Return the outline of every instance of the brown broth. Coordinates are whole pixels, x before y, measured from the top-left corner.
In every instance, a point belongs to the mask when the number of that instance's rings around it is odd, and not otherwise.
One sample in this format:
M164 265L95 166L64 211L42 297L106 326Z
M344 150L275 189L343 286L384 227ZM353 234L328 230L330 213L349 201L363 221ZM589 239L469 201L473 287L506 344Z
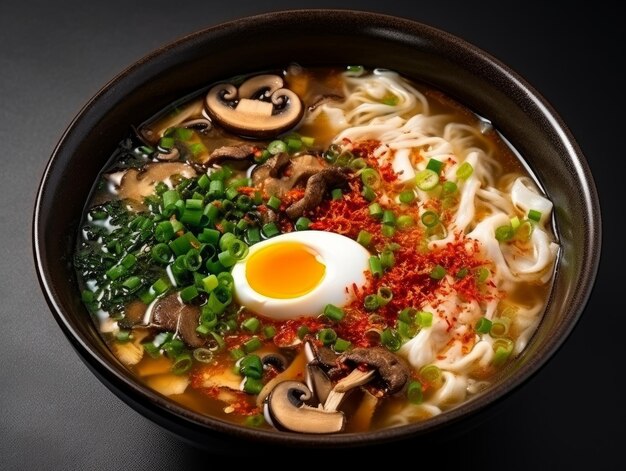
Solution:
M239 402L246 405L234 409L217 398L217 392L195 386L198 375L207 366L195 361L191 371L182 376L193 378L184 393L169 396L173 401L193 411L225 421L246 424L248 416L258 414L253 395L245 398L243 393L238 393ZM342 81L339 69L324 68L304 69L297 67L290 67L285 74L287 86L298 93L306 105L310 106L318 95L343 95ZM401 410L407 403L403 396L384 399L375 409L374 415L370 421L362 392L355 392L346 410L348 418L347 432L356 432L382 428L389 416ZM492 150L503 170L495 178L499 189L510 180L508 174L525 175L527 170L495 130L487 126L479 141L481 147ZM481 120L472 112L437 90L422 84L412 84L429 99L432 114L445 114L452 121L476 127L481 126ZM180 121L180 117L199 118L203 116L203 97L193 99L185 103L179 103L147 121L142 127L154 136L164 129ZM189 161L200 164L216 148L241 142L240 138L216 127L207 132L195 132L191 142L201 149L196 155L189 155ZM525 305L540 303L544 304L550 292L550 284L520 283L503 299L501 310L506 309L506 301ZM139 380L150 386L155 377L170 375L172 361L161 357L155 359L144 353L142 360L128 367ZM304 124L294 130L302 135L315 137L315 150L322 150L330 146L335 132L322 114L314 123ZM130 319L136 323L143 315L147 305L136 301L119 309L115 317ZM115 185L101 184L100 189L94 193L91 206L117 198ZM215 359L225 369L233 369L234 359L226 352L216 354ZM475 378L489 379L498 372L494 369L475 371ZM118 342L111 333L102 333L108 343L113 346ZM226 346L238 345L239 340L234 336L226 336ZM123 169L129 165L123 161L114 161L110 168ZM245 166L235 166L235 176L244 177L246 170ZM136 202L126 206L135 210L145 210L146 206ZM83 287L93 287L84 276L79 276ZM289 356L294 357L294 348L281 349ZM280 329L279 323L263 320L264 325L275 325ZM254 144L263 147L270 141L259 141ZM426 400L434 392L427 390L424 394ZM244 317L241 313L234 317L238 322ZM271 348L271 341L266 341L264 348ZM295 376L303 379L304 370ZM106 313L99 312L99 318L106 317ZM510 335L516 336L520 333L513 330ZM138 163L146 163L150 160L145 158ZM152 338L156 332L151 332L147 338ZM271 428L267 423L261 427Z

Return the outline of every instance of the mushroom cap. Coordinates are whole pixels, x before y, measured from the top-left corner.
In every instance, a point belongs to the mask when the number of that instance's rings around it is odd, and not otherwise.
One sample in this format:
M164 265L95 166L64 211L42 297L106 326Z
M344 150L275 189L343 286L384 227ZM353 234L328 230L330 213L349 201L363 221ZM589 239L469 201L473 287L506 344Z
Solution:
M343 363L350 363L358 365L367 365L376 369L379 377L385 385L387 394L393 394L401 390L407 382L410 376L410 370L403 359L384 348L380 347L375 347L371 348L356 348L340 356L339 361Z
M272 420L273 424L279 428L296 432L317 434L341 432L345 426L345 417L343 413L338 411L327 411L309 406L304 403L312 398L312 391L304 384L297 381L285 381L276 385L266 400L265 409Z
M186 304L181 301L177 293L173 293L156 301L152 309L152 315L151 326L167 331L178 332L185 343L191 347L200 347L206 342L196 333L196 329L199 324L200 310L197 306Z
M304 108L302 102L296 93L283 87L283 80L280 76L267 74L252 77L241 84L238 88L231 84L225 83L214 85L207 94L205 101L207 112L213 121L218 123L224 128L234 133L245 137L260 138L270 138L282 133L295 126L303 116Z
M304 197L291 205L285 210L290 219L294 220L300 217L306 212L311 211L317 207L321 202L325 195L331 187L344 186L348 180L348 174L345 168L329 167L321 170L309 178L306 185Z

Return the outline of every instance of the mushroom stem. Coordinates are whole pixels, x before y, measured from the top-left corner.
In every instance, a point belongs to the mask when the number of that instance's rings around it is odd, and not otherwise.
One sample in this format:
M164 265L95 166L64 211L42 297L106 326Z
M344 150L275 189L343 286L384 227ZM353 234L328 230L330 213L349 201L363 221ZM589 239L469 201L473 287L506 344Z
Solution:
M375 370L365 371L355 369L347 376L338 382L328 395L323 409L332 411L337 409L342 401L346 393L352 389L367 383L372 379L375 373Z

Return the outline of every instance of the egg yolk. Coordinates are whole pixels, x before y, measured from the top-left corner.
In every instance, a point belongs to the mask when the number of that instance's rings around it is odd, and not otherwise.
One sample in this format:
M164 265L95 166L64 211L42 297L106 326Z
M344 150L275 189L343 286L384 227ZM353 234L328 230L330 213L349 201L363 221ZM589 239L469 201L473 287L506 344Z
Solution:
M310 248L298 243L285 242L271 245L260 250L251 255L246 263L246 277L253 290L262 295L273 298L286 299L299 297L313 290L323 279L326 267L318 259L318 254Z

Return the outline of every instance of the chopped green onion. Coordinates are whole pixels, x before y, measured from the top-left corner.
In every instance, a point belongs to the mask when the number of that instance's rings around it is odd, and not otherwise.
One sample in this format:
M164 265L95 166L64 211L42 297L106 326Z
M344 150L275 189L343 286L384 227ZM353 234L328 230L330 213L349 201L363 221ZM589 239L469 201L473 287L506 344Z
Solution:
M170 240L174 235L174 229L170 221L163 221L156 225L155 230L155 239L159 242L166 242Z
M430 158L428 162L426 168L426 169L431 170L437 174L439 174L440 173L443 166L443 162L433 158Z
M128 330L121 330L116 333L116 340L121 343L125 343L131 340L132 338L131 332Z
M179 375L183 374L190 370L193 364L193 361L191 356L188 352L184 352L177 356L171 368L172 373Z
M514 346L514 342L507 338L499 338L493 342L492 346L495 352L494 356L492 360L493 365L497 367L502 366L509 358L513 350Z
M364 299L364 305L365 309L369 311L373 311L379 308L380 307L380 303L379 298L378 296L374 294L369 294L371 295L367 295Z
M427 365L422 367L419 372L421 378L431 385L435 385L439 384L442 380L442 373L440 368L435 365Z
M171 251L168 246L164 243L160 243L151 248L151 255L152 259L161 264L166 264L170 262L171 256Z
M366 231L362 230L358 233L357 240L357 242L362 245L362 246L368 248L372 240L372 234Z
M374 190L371 187L364 185L361 194L366 200L371 202L372 201L376 198L376 194Z
M193 350L193 356L196 361L203 363L208 363L212 362L213 358L213 353L210 349L200 347Z
M191 301L196 298L199 294L197 288L193 285L187 287L180 291L180 297L183 302L187 303Z
M492 337L504 337L508 333L510 324L510 320L505 317L493 319L491 328L489 332Z
M254 395L258 395L262 390L264 385L260 380L248 377L247 377L243 385L243 389L246 393Z
M399 197L399 201L404 204L408 204L412 203L415 199L415 193L411 190L405 190L400 193Z
M512 218L511 217L510 223L513 230L514 231L516 231L519 227L521 223L518 217L516 216Z
M421 383L417 381L411 381L407 388L407 398L410 403L415 404L421 404L423 400L423 392Z
M262 347L262 343L260 339L259 338L255 336L246 341L243 345L244 349L245 352L249 353L254 351L257 350Z
M136 264L137 260L136 256L132 254L128 253L121 261L120 264L126 268L126 269L130 269L131 268Z
M150 287L155 293L158 296L165 293L165 292L169 290L170 286L169 281L167 278L162 278L153 283L154 284Z
M159 141L159 147L168 150L172 149L174 147L175 141L173 137L162 137Z
M323 312L324 315L331 320L337 322L344 318L344 313L343 309L332 304L327 304L324 309Z
M398 332L394 329L387 328L382 332L381 337L381 344L389 350L393 352L399 350L402 344L402 340Z
M205 206L205 207L203 211L203 215L207 217L207 223L212 224L214 223L217 218L219 214L219 210L214 204L210 203Z
M388 249L385 249L380 255L380 261L383 268L389 268L395 265L395 256L393 251Z
M492 327L492 322L488 319L485 317L481 317L477 322L475 326L476 333L477 332L482 334L486 334L489 333Z
M236 361L237 361L245 357L245 353L242 349L238 348L237 348L230 350L230 352L229 352L232 358Z
M299 326L296 332L298 338L301 340L309 333L309 329L306 325L303 325Z
M275 196L271 196L268 200L266 204L269 207L275 211L279 211L281 204L281 200Z
M211 331L211 329L208 325L204 324L200 324L195 330L197 333L203 336L204 336L208 335Z
M295 224L295 227L297 231L301 231L308 230L309 227L311 223L311 220L305 217L301 217L299 218L298 218Z
M202 265L202 257L199 251L195 249L190 249L183 257L184 265L185 269L189 271L197 271Z
M435 212L431 211L427 211L422 214L421 219L421 220L425 227L431 228L435 226L439 223L439 217Z
M273 326L267 326L263 328L263 333L266 339L272 339L276 334L276 328Z
M337 338L333 347L334 351L338 353L344 352L350 348L352 343L348 341L341 338Z
M114 280L118 279L119 278L126 273L127 270L123 265L119 264L121 265L116 265L107 270L105 274L109 279Z
M261 414L255 414L257 415L247 416L245 420L245 425L249 427L257 428L262 426L265 422L265 417Z
M386 225L395 226L396 222L396 218L394 214L391 210L384 210L383 213L382 219L382 223Z
M307 147L310 147L314 145L315 140L313 137L305 136L301 136L301 140L303 144Z
M262 226L262 227L261 231L266 238L270 238L280 234L280 231L275 223L271 222Z
M414 226L415 225L415 221L412 216L408 215L402 215L398 217L397 221L397 225L399 229L407 229Z
M415 318L415 322L421 327L429 327L432 325L433 315L431 312L425 311L417 311Z
M186 232L186 233L171 241L168 244L173 253L177 256L183 255L187 253L190 249L200 247L201 244L191 232Z
M227 249L226 251L220 252L218 255L218 259L221 264L225 267L228 268L234 265L237 261L237 260Z
M474 170L472 166L469 162L465 162L459 166L456 172L456 177L461 180L466 180L472 176L473 170Z
M248 255L249 249L248 245L244 242L238 239L232 241L227 250L236 260L242 260ZM219 259L219 254L218 257Z
M389 303L393 298L393 294L392 290L388 287L384 286L380 286L382 287L379 287L377 293L381 307Z
M333 344L337 339L337 335L335 331L333 329L329 328L325 328L320 330L317 335L319 340L325 345L327 346Z
M373 203L368 206L370 216L376 219L382 219L383 215L383 211L381 206L377 203Z
M224 191L224 185L223 181L219 180L213 180L210 182L209 189L207 195L211 198L215 199L220 197L223 195Z
M369 259L369 264L370 272L376 277L381 277L383 274L383 269L381 261L379 257L375 256L371 256Z
M398 319L403 322L409 324L413 324L418 311L416 309L409 307L407 307L400 312L398 316Z
M261 236L260 229L257 227L252 227L246 231L245 237L248 244L253 245L261 241Z
M542 214L540 211L534 210L532 209L528 211L528 216L527 214L528 219L534 221L534 222L538 222L541 220Z
M267 147L268 152L272 155L276 155L287 151L287 146L284 141L279 140L275 140L271 142L270 142L268 146Z
M469 272L468 268L464 267L460 269L459 269L455 275L456 278L458 279L462 279L466 277L469 273Z
M523 242L527 242L530 238L532 234L533 229L533 224L528 221L523 221L517 229L515 235L515 239L519 240Z
M340 167L344 167L348 165L352 160L354 156L350 151L343 151L337 158L334 164Z
M456 183L452 181L447 181L443 183L442 188L444 194L446 194L450 195L456 193L458 189L458 187Z
M248 332L253 334L256 333L260 326L260 322L257 318L251 317L242 322L241 326L242 330L244 330Z
M362 158L355 158L350 162L348 166L353 170L358 170L365 169L367 166L367 162Z
M429 169L425 169L417 173L415 178L416 184L419 189L424 191L428 191L434 189L438 185L439 181L439 175L434 171Z
M334 200L341 200L343 197L343 193L341 189L337 188L331 191L331 199Z
M302 147L302 142L300 139L288 138L286 142L288 149L290 152L294 152L300 150Z
M364 168L361 173L361 179L364 185L371 187L372 189L376 189L380 187L382 180L380 174L375 170L371 168Z
M256 379L262 378L263 372L263 364L261 358L257 355L248 355L243 358L239 364L239 371L242 376L250 377Z
M477 275L477 282L482 283L486 282L490 275L490 271L486 268L485 267L481 267L477 270L476 277Z
M137 276L132 276L128 278L122 283L122 286L132 293L136 291L140 288L142 284L142 279Z
M511 225L503 225L505 226L500 226L495 229L495 237L498 241L502 242L510 240L513 236L514 234L513 229Z
M430 277L435 280L440 280L444 278L446 274L446 272L445 268L440 265L436 265L431 271L430 273Z
M381 232L383 236L388 237L392 237L395 233L395 227L390 225L384 224L382 224L381 228Z

